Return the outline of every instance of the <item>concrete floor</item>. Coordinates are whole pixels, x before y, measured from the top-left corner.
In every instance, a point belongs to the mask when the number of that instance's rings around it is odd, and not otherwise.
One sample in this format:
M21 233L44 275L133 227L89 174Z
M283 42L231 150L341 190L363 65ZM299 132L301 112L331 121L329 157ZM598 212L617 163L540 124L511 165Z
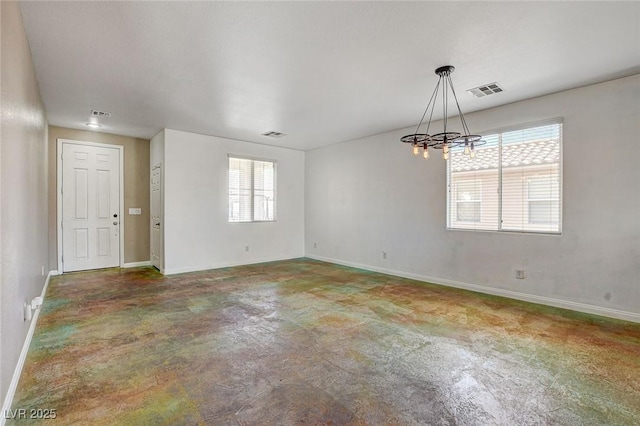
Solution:
M551 424L640 425L640 325L457 290L310 260L302 259L164 277L150 268L74 273L52 279L12 408L56 409L58 418L46 424L375 424L492 425Z

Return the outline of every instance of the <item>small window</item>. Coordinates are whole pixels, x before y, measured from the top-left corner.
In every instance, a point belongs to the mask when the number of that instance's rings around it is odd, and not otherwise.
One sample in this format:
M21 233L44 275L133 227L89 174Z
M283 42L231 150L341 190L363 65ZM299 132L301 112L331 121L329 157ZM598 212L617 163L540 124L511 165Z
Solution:
M456 219L460 222L481 222L482 198L482 181L478 180L469 180L456 182Z
M275 221L276 195L276 161L256 160L229 156L229 214L228 218L229 222L246 222Z
M528 178L527 183L528 205L528 224L557 225L559 220L559 183L556 175L542 175Z

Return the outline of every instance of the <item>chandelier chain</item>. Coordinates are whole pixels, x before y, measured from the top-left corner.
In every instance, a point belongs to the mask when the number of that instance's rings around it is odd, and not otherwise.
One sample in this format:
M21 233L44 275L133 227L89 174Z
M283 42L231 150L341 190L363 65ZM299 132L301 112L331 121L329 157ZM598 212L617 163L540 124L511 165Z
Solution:
M437 92L440 83L439 79L438 83L435 88L427 105L418 125L414 133L418 133L419 129L422 124L432 102ZM432 107L431 115L429 120L429 124L431 122L431 118L433 114L433 109ZM428 127L426 132L428 133ZM435 101L434 104L435 106Z
M432 99L435 94L436 99L435 97L433 101L433 103L431 107L431 111L429 119L425 133L429 135L429 131L436 104L437 96L437 92L439 88L441 79L440 81L440 78L435 88L434 93L432 96Z
M445 136L445 143L446 141L447 125L448 117L447 110L448 100L447 81L445 78L443 88L443 94L442 98L443 104L443 132ZM442 81L443 77L441 74L440 78Z
M465 136L466 135L470 135L470 132L463 114L459 105L459 104L455 90L450 75L448 75L449 84L452 90L452 91L458 111L462 124Z

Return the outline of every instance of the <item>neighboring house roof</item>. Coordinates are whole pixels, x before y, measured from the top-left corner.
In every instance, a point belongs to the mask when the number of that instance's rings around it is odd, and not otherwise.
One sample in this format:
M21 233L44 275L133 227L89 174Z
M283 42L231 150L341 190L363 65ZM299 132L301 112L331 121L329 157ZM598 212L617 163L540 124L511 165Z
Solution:
M560 158L560 152L558 142L554 140L542 140L540 141L503 145L502 150L502 167L508 167L558 163ZM472 158L461 151L451 153L452 168L452 172L472 171L476 170L497 169L499 161L499 151L497 146L481 147L476 148L476 158Z

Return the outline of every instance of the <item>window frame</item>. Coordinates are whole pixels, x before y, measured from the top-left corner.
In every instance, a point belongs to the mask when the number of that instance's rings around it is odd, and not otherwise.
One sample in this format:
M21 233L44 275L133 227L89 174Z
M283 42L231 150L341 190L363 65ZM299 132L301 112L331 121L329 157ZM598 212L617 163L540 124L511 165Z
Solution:
M277 222L277 160L273 159L263 158L232 154L228 154L227 165L227 223L264 223ZM250 220L231 220L230 212L231 210L231 204L230 169L231 171L230 163L232 159L241 160L246 160L251 161L251 173L250 180L251 184L249 200L250 198L250 205L249 209L251 218ZM255 162L262 162L271 163L273 166L273 219L255 219L255 173Z
M452 201L457 203L457 200L452 200L452 192L451 159L447 160L445 169L446 195L445 207L446 211L445 230L452 231L489 232L542 235L562 235L564 210L563 187L563 175L564 117L556 117L550 119L494 129L478 133L482 135L498 135L498 207L497 211L498 215L498 221L496 229L486 229L467 227L452 227L451 212ZM558 200L559 205L558 212L558 223L557 230L550 231L546 230L526 229L520 230L503 228L503 173L502 157L503 143L503 134L509 132L524 130L553 125L559 125L559 156L557 164L558 166ZM472 224L478 222L455 221L455 223L465 223ZM474 176L468 176L464 180L474 179ZM527 188L527 212L529 208Z

